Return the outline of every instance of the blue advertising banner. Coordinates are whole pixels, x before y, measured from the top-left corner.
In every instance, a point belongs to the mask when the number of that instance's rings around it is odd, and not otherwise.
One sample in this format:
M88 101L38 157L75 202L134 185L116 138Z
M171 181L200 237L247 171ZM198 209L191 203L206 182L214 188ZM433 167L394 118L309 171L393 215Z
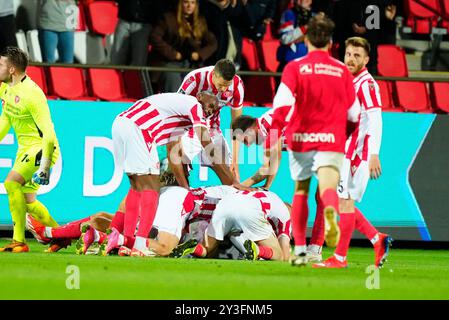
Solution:
M65 223L100 211L115 212L120 201L126 194L129 185L128 180L114 165L111 135L111 126L115 116L130 105L129 103L85 102L69 101L49 101L51 111L61 149L61 157L52 172L51 185L41 188L39 198L49 209L53 217L60 223ZM423 240L431 240L431 236L410 184L408 175L414 160L435 118L433 114L422 114L383 113L383 138L380 158L383 172L382 177L376 181L370 181L363 200L359 207L375 226L402 227L412 227L418 229ZM11 220L6 193L3 182L13 164L17 147L15 136L9 134L0 144L0 225L11 225ZM240 151L240 174L242 180L251 176L261 164L263 152L262 146L242 147ZM286 201L291 202L294 184L290 177L287 153L283 152L280 169L272 188L278 194ZM219 181L211 169L202 168L196 160L189 180L192 186L219 184ZM221 127L230 144L230 111L226 107L221 113ZM313 181L310 202L309 225L312 225L315 214L314 191L317 181ZM244 114L259 116L268 108L245 108Z

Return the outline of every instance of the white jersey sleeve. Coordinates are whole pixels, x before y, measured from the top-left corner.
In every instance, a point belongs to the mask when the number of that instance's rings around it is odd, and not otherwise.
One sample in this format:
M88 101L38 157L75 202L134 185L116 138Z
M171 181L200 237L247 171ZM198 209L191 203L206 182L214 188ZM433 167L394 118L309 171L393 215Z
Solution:
M290 238L290 227L291 221L290 214L289 210L286 205L278 195L272 192L267 192L268 199L271 206L268 214L267 218L271 223L277 237L284 235Z

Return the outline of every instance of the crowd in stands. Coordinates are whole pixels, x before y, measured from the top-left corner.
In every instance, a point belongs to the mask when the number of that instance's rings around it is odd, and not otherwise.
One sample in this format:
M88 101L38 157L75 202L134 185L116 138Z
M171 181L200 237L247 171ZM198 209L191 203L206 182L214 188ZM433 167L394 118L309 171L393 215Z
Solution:
M323 13L333 18L337 26L334 39L335 55L341 58L344 40L351 36L357 35L367 37L373 48L382 43L394 43L396 31L395 17L403 2L398 0L225 0L116 0L118 8L118 21L116 25L109 60L113 65L149 65L192 68L212 64L222 58L231 58L239 68L245 69L245 63L242 59L242 45L244 37L253 41L263 41L265 33L270 33L278 41L277 58L279 64L278 71L282 70L286 63L307 53L304 41L305 25L312 16ZM77 27L78 8L80 3L86 6L98 0L37 0L38 4L38 18L39 41L44 62L55 62L74 63L74 32ZM1 0L0 5L0 49L8 45L16 44L13 0ZM160 80L161 88L170 90L179 84L181 76L173 73L165 75L157 74L153 75L154 79ZM366 23L371 13L367 13L367 6L376 5L380 10L380 25L374 29L367 28ZM376 74L376 49L370 65L371 72Z

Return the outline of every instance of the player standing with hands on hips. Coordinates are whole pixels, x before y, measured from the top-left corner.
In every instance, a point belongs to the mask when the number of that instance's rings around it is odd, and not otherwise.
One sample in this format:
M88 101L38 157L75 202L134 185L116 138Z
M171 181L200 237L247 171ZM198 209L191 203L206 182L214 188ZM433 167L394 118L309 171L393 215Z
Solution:
M308 212L308 194L312 174L317 173L319 192L324 208L326 242L338 243L339 231L337 220L339 202L337 188L340 178L340 169L344 156L347 129L355 127L360 113L360 105L356 97L351 74L344 64L329 56L328 50L335 25L332 20L323 15L317 15L309 21L305 40L309 53L304 57L288 63L283 72L281 82L274 100L273 128L277 130L279 137L284 127L289 154L291 176L295 182L295 192L292 205L292 223L295 245L292 265L303 265L307 263L306 252L306 235Z
M12 243L0 248L0 252L26 252L30 250L25 243L25 234L26 212L30 213L34 218L46 226L53 227L59 226L50 215L46 207L35 198L40 185L49 185L50 169L55 163L59 155L59 148L46 97L40 88L26 74L26 69L28 65L28 57L23 51L16 47L7 47L0 55L0 81L4 81L0 87L0 96L2 108L2 113L0 117L0 141L5 137L12 126L18 139L18 150L13 168L8 174L4 183L7 194L14 227Z

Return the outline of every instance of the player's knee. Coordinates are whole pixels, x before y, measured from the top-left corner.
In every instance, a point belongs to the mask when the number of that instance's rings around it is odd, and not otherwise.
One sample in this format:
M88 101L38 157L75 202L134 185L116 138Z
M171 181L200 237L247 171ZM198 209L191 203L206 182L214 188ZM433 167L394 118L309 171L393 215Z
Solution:
M11 194L15 192L20 191L21 187L22 187L21 184L15 181L12 181L8 180L10 181L5 181L4 184L6 190L8 194Z

